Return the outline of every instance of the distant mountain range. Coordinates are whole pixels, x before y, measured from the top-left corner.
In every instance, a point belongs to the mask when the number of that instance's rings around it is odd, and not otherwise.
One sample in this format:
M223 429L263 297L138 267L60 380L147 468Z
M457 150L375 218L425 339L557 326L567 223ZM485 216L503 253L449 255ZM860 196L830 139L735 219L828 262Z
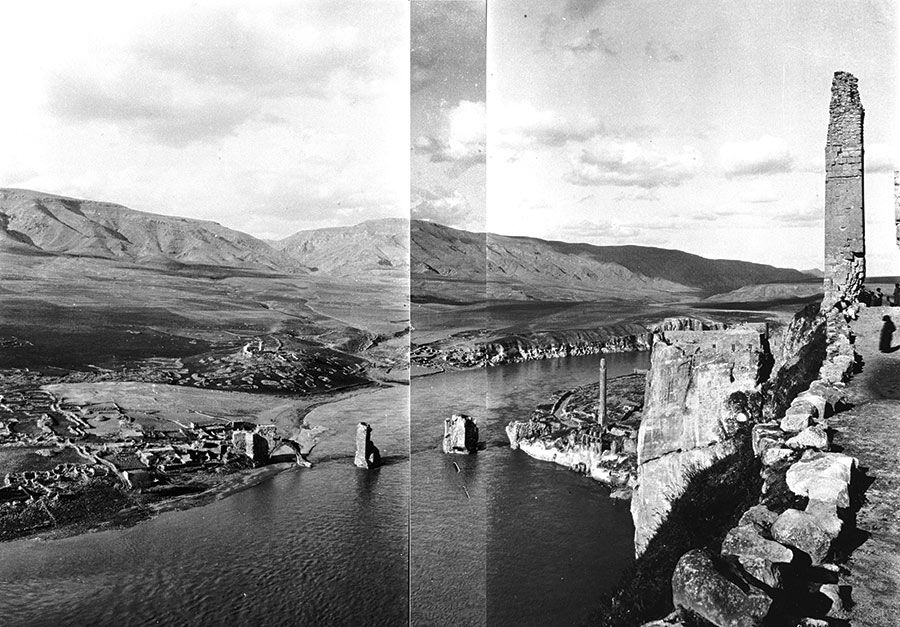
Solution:
M222 266L246 269L282 272L305 272L301 264L263 241L241 232L226 228L214 222L160 215L133 210L116 204L83 200L25 190L0 189L0 249L23 253L92 257L157 266Z
M212 222L140 212L115 204L82 200L20 189L0 189L0 250L17 253L101 258L151 266L217 266L257 271L319 275L358 281L381 275L411 274L413 301L470 302L491 299L516 300L558 300L657 299L663 301L709 296L759 284L808 282L814 279L800 271L732 260L712 260L675 250L638 246L601 246L469 232L426 221L394 219L372 220L353 226L302 231L281 240L270 243Z
M411 225L411 257L414 299L422 301L433 299L467 300L481 298L557 300L597 300L611 298L669 300L694 297L704 297L755 284L807 282L812 278L796 270L733 260L712 260L680 251L642 246L600 246L463 231L428 222L413 221Z
M297 260L314 271L341 277L357 276L375 271L384 272L393 269L406 275L408 266L409 221L402 219L383 219L367 221L351 227L338 227L301 231L281 240L272 242L273 247Z

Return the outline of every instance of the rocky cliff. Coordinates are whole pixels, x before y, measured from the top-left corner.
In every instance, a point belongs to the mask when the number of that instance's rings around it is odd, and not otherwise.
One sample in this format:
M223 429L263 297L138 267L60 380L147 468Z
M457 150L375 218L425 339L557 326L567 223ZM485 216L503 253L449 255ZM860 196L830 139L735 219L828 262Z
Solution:
M645 396L644 413L638 436L638 484L632 499L632 513L635 525L635 552L640 554L676 498L682 493L692 472L705 468L735 451L734 437L741 425L750 419L739 404L729 402L735 395L753 393L768 379L773 364L766 325L741 325L730 329L703 331L669 331L662 333L654 344Z
M655 336L665 331L706 330L725 328L723 323L694 317L683 316L666 318L653 325L629 324L614 325L593 329L576 329L557 331L542 331L502 336L486 340L463 338L456 338L412 347L411 357L413 363L431 367L469 368L494 366L533 360L608 353L647 351L651 349Z

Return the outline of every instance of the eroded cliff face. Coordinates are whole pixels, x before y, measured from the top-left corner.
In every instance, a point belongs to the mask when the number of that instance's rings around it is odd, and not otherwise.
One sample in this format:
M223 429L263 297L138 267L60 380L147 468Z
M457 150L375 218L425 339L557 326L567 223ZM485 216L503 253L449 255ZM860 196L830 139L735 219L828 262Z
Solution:
M736 450L735 434L748 417L741 408L727 401L737 392L752 393L769 377L773 363L766 326L746 324L723 330L663 332L654 344L645 394L644 413L638 436L638 484L633 496L631 509L635 525L635 552L640 554L671 507L671 502L683 493L692 471L706 468Z

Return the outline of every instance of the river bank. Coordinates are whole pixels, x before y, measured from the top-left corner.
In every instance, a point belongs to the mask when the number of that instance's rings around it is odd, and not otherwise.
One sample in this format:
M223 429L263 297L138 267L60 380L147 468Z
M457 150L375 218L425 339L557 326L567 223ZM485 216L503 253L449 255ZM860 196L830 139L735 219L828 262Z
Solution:
M201 506L254 486L295 465L295 452L279 445L286 437L301 442L306 464L353 456L354 444L341 435L354 433L355 422L322 425L307 423L307 416L321 406L394 388L404 390L406 386L356 388L308 397L251 394L132 382L57 384L6 393L0 400L4 415L0 465L4 480L0 490L0 542L26 537L64 537L101 529L126 527L168 511L176 511ZM239 434L259 431L268 437L265 455L255 460L235 449ZM394 452L406 449L400 442L387 444Z

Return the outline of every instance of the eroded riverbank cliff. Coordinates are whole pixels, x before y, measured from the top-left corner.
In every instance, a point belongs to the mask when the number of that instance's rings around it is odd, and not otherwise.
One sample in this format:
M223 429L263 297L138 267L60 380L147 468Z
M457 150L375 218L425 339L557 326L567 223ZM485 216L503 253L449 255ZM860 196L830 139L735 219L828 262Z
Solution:
M435 369L464 369L496 366L533 360L611 353L650 351L656 333L673 330L694 330L723 328L724 324L711 319L688 316L666 317L655 324L620 324L591 329L578 329L530 332L493 337L489 331L461 333L441 341L411 346L411 360L414 365Z

